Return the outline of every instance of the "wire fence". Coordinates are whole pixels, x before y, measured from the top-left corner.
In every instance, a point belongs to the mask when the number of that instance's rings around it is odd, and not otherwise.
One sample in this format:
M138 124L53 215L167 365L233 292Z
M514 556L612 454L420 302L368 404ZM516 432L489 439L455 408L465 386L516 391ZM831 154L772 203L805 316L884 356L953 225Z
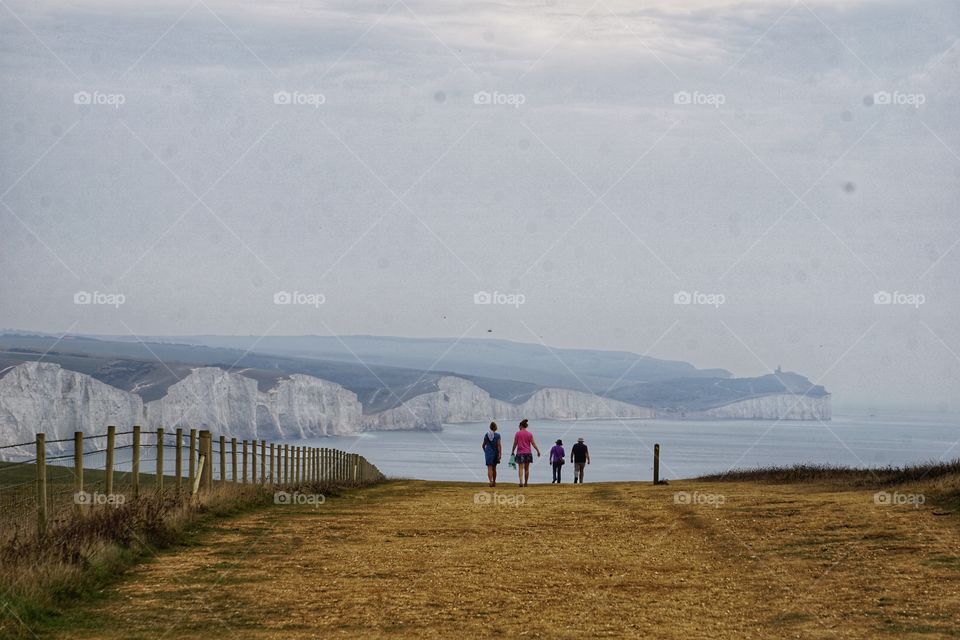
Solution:
M37 433L35 441L1 446L0 455L16 452L17 460L0 461L0 540L36 531L42 533L49 527L74 515L135 500L150 492L190 497L211 490L217 485L240 484L281 486L315 483L337 486L356 486L375 483L385 479L379 470L362 456L335 449L299 446L262 440L246 440L213 435L209 431L193 429L116 431L111 425L104 434L86 435L79 431L71 438L46 440L44 433Z

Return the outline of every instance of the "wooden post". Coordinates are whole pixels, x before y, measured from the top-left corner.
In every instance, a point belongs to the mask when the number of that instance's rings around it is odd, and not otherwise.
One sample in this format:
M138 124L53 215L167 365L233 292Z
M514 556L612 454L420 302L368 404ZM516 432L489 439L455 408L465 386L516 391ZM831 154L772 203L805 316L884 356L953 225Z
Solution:
M199 465L199 474L197 486L208 492L211 485L210 482L212 475L211 461L208 455L212 449L211 440L211 433L207 430L201 430L199 433L199 455L203 458Z
M251 440L251 480L252 484L257 484L257 444L256 440Z
M244 484L247 483L247 444L247 440L242 440L242 481Z
M653 477L653 481L654 485L659 484L659 477L660 455L660 446L658 443L654 445L654 458Z
M163 492L163 473L164 469L163 460L163 455L164 449L163 445L164 429L162 428L157 428L156 435L156 475L155 488L158 493Z
M178 496L181 492L182 488L182 446L183 428L176 428L175 433L176 444L175 455L175 486Z
M200 446L200 455L203 456L203 464L199 465L199 476L200 480L199 485L202 490L209 493L213 486L213 462L212 458L213 448L213 439L210 434L206 429L202 429L199 434Z
M294 447L293 456L293 483L299 483L300 479L301 469L301 447Z
M222 434L219 438L219 453L220 475L220 482L223 487L226 483L227 479L226 464L226 438Z
M319 481L319 449L314 447L313 452L313 481L318 484Z
M213 467L213 438L208 430L206 441L206 456L209 463L209 472L205 475L206 481L206 490L211 493L213 489L214 472Z
M134 424L132 438L132 460L131 465L132 483L133 497L138 498L140 494L140 473L141 451L141 426Z
M261 463L260 480L261 484L266 484L266 440L261 440L261 446L260 465Z
M270 443L270 481L272 485L277 484L276 477L276 468L275 447L275 443Z
M83 432L74 432L74 477L75 475L74 488L75 495L74 502L76 511L82 511L83 506L82 502L78 499L83 490Z
M105 464L105 493L109 495L113 493L113 476L116 426L108 426L106 459Z
M36 436L36 491L38 522L38 531L40 536L44 535L46 531L47 519L47 485L45 451L45 433L38 433Z
M190 429L189 442L189 481L191 489L192 491L195 486L197 455L197 429Z
M321 481L326 482L328 481L329 467L329 462L328 449L324 447L325 448L321 448Z
M290 471L289 464L290 460L289 451L289 445L284 443L283 448L283 478L284 484L288 484L290 481Z
M231 476L233 484L238 482L237 455L237 442L236 438L231 438L231 466L232 472Z

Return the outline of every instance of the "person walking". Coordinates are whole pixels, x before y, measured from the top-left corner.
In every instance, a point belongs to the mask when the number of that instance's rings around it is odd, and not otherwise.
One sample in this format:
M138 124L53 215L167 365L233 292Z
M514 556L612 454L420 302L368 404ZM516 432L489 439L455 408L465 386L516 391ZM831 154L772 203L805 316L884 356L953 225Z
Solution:
M590 464L590 457L588 447L584 442L584 438L580 437L575 445L571 448L571 461L574 465L573 480L574 484L578 483L583 484L583 479L585 465Z
M541 453L532 434L528 429L528 419L522 419L519 424L519 429L515 435L511 452L511 455L515 454L515 459L518 469L520 487L528 486L529 478L529 466L533 461L532 450L536 451L538 457L540 457Z
M561 473L562 467L565 461L565 452L563 446L562 440L558 439L550 451L550 462L552 466L553 474L553 478L552 483L561 483Z
M496 422L491 422L489 426L489 431L485 434L482 445L484 452L488 478L489 486L496 487L497 469L497 465L501 462L502 452L501 436L497 431L498 428Z

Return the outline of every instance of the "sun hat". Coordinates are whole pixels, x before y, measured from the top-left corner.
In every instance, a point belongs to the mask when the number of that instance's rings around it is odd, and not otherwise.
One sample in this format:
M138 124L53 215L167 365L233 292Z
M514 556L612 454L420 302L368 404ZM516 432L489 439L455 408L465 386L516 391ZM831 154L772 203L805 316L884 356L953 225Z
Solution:
M584 442L584 438L580 437L579 439L578 437L578 442L582 443Z
M561 439L557 439L556 441L556 445L561 445L563 444Z

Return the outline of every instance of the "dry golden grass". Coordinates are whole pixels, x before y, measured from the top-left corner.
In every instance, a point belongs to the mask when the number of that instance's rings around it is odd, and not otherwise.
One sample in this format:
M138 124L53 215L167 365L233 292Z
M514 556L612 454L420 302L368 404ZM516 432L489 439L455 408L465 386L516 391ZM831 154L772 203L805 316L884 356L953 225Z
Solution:
M139 566L100 599L75 610L39 635L66 638L187 638L530 637L553 638L632 637L721 638L931 638L960 637L960 519L928 504L921 507L875 505L872 490L837 489L828 485L682 481L666 486L631 484L543 485L522 489L504 484L495 490L504 504L477 504L474 495L488 488L466 484L399 481L334 497L320 507L271 507L216 524L195 542ZM712 495L714 504L676 504L677 491Z

